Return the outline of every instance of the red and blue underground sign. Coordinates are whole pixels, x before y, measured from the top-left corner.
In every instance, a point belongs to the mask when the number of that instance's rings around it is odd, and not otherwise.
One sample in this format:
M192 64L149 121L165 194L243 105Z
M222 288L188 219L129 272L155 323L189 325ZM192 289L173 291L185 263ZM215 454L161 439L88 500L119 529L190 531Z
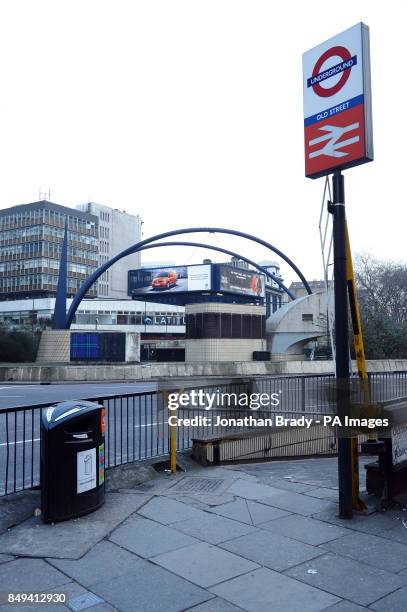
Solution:
M352 97L332 106L328 106L330 99L339 94L348 82L352 71L358 64L358 55L352 55L346 47L337 45L328 49L319 57L314 66L311 76L307 78L306 84L321 101L326 100L327 106L324 110L304 119L305 138L305 156L306 176L316 177L325 174L338 167L351 166L355 160L365 157L365 131L364 98L363 94ZM322 67L328 63L328 68ZM329 65L330 58L333 64Z

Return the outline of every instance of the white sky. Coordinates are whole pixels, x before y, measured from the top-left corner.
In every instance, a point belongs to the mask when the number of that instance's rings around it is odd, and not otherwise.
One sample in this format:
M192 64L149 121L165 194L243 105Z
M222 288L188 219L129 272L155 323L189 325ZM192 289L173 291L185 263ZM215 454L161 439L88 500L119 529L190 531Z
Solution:
M303 177L302 52L362 20L370 26L372 71L375 162L346 172L347 209L353 252L368 251L380 258L406 260L406 202L404 180L407 164L404 148L406 139L404 68L407 8L404 2L341 1L338 5L325 2L281 2L253 0L115 1L3 0L0 7L1 94L0 98L1 176L0 208L37 200L40 186L45 191L51 190L51 201L71 206L89 199L142 215L145 236L180 227L208 225L241 229L270 241L293 258L309 280L322 275L317 226L324 179L312 181ZM145 259L199 262L207 255L218 261L225 257L181 248L149 251ZM274 259L267 251L243 240L219 236L210 240L254 259ZM284 264L282 272L288 282L296 278ZM189 238L204 241L209 237L197 236Z

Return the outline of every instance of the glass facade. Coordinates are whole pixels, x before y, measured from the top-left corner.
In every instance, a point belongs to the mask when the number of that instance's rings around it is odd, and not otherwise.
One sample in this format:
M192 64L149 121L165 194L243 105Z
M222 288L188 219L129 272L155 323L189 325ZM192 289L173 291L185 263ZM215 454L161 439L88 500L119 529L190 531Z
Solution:
M168 327L176 327L180 329L178 333L183 334L185 330L185 314L180 312L159 312L147 309L142 311L118 311L112 308L111 310L87 310L85 302L83 310L79 309L74 318L73 325L93 325L95 328L106 325L110 325L114 326L119 325L137 326L140 328L135 330L148 333L150 329L155 333L157 325L161 327L160 331L166 333ZM48 309L38 308L37 303L34 304L32 300L27 300L27 304L24 309L4 312L0 312L0 324L4 325L36 327L49 327L51 324L53 309Z
M73 296L88 276L98 268L98 218L93 215L44 201L18 206L0 211L0 299L14 299L18 297L46 297L55 295L57 286L65 224L68 229L68 296ZM92 297L98 295L96 286L89 290L88 295Z

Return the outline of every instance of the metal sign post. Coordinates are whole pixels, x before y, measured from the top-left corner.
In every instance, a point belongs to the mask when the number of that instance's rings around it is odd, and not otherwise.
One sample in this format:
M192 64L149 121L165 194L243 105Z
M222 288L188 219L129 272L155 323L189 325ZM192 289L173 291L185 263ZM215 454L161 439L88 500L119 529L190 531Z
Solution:
M334 274L335 343L336 349L336 379L337 413L343 423L349 407L349 375L350 369L348 331L347 282L346 237L346 218L345 205L344 178L340 170L334 173L332 181L333 193L333 201L331 205L331 211L333 215ZM352 466L351 439L340 432L338 440L338 467L340 516L345 519L352 518Z
M371 107L369 28L360 23L307 51L303 56L304 130L305 150L305 176L314 179L332 174L333 200L328 206L333 218L334 284L336 364L336 387L337 413L342 423L349 413L350 397L350 369L348 329L347 242L347 234L343 170L373 160L372 116ZM352 494L356 498L352 466L356 464L352 459L352 441L345 428L340 428L338 439L338 464L340 516L344 518L352 518Z

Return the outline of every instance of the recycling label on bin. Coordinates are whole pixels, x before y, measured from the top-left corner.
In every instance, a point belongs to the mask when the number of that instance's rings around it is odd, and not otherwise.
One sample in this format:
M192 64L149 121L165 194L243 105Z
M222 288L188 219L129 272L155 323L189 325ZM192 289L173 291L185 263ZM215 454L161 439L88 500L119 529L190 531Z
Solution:
M104 480L105 472L105 450L104 443L99 446L99 485L103 484Z
M96 447L77 453L77 492L78 494L92 489L97 487L96 476Z

